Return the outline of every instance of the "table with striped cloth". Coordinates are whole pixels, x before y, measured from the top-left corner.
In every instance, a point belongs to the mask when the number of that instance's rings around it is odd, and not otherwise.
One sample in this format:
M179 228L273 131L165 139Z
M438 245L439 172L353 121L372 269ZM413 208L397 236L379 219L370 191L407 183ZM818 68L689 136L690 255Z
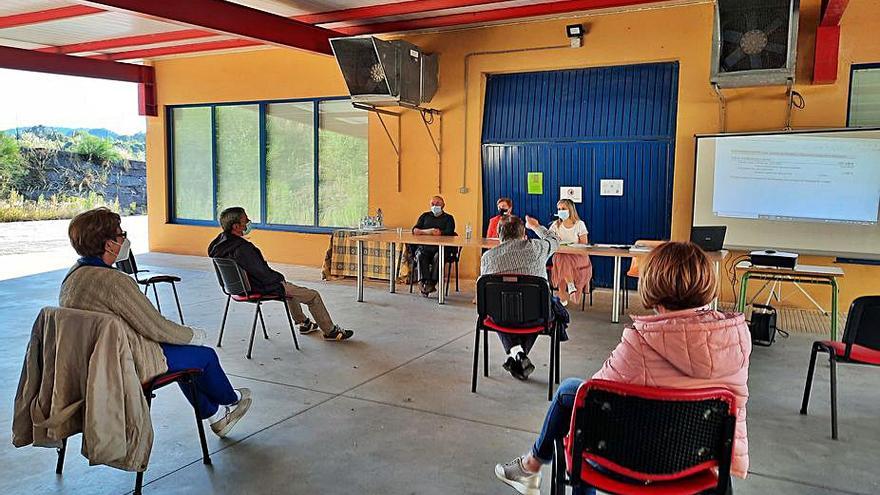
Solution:
M330 239L330 245L325 257L322 273L322 279L329 280L346 277L357 277L357 246L356 237L377 232L376 230L343 229L334 231ZM364 257L364 275L368 278L382 280L389 280L391 271L389 265L389 244L377 242L366 242ZM401 244L396 257L399 266L398 281L405 281L409 272L409 261L401 258L407 253Z

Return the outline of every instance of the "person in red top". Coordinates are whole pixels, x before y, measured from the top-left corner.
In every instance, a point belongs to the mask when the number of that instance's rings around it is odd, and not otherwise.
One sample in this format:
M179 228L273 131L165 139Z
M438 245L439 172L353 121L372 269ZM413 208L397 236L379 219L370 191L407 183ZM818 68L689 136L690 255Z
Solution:
M511 199L507 197L502 197L497 200L496 204L499 214L490 219L486 235L487 238L499 238L498 226L501 219L506 215L512 214L512 209L513 205Z

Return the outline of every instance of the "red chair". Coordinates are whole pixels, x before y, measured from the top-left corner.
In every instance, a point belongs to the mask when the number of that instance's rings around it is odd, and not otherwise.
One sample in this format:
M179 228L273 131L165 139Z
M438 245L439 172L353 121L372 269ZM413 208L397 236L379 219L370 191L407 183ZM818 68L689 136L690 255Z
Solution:
M836 367L837 363L880 366L880 296L862 296L853 301L848 314L842 342L827 340L814 342L812 349L800 414L806 415L810 396L817 355L820 351L828 354L830 369L831 418L832 428L832 439L838 439L837 416L837 386Z
M286 303L285 297L278 295L253 293L247 275L237 264L234 260L223 258L212 258L213 263L217 277L223 291L227 296L227 300L217 344L218 348L222 346L222 340L230 302L232 301L256 304L256 309L246 358L251 359L257 321L259 319L265 339L269 339L261 309L262 303L268 301L278 301L283 302L296 350L300 349L289 308Z
M477 282L477 306L478 314L476 326L472 378L472 393L476 393L479 362L480 332L483 332L484 376L489 376L488 331L520 335L531 334L546 335L550 337L550 365L548 369L548 400L552 399L554 383L559 384L559 343L556 327L552 320L549 282L541 277L522 275L504 275L482 275Z
M187 369L180 371L162 374L143 384L143 391L149 408L155 395L155 391L167 385L178 382L189 386L193 397L197 396L197 388L194 378L202 373L202 369ZM212 464L209 454L200 412L197 401L193 404L203 457L203 464L208 465ZM56 474L61 475L63 471L63 466L66 452L67 441L65 437L59 450L56 468ZM141 495L143 480L143 471L138 471L134 491L135 495Z
M637 386L602 380L591 380L581 385L576 395L570 430L563 442L557 442L551 481L551 494L560 493L566 484L573 486L588 485L607 493L627 495L731 494L730 473L736 423L736 400L733 393L723 388L684 390ZM565 459L565 465L560 467L558 459Z

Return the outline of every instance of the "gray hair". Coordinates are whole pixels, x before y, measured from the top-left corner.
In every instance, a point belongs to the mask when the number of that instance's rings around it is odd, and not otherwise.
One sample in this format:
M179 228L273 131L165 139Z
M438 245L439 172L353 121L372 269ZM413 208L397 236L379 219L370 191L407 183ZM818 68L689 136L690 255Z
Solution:
M240 222L241 218L245 215L245 210L241 207L231 207L223 210L219 217L219 223L224 232L230 232L233 226L234 225Z
M522 239L525 235L525 225L521 218L514 215L506 215L500 219L498 229L499 237L502 242L510 240L517 240Z

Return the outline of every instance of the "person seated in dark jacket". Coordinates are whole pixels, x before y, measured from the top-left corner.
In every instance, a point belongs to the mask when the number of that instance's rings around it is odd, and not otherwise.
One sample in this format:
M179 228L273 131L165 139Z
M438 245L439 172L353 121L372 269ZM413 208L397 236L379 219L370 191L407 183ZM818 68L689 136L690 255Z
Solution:
M276 295L285 297L288 306L301 334L308 334L320 329L325 340L340 341L348 339L353 335L353 331L344 329L333 323L320 295L317 291L296 285L284 279L284 275L274 270L268 265L259 249L245 238L251 231L250 221L244 209L240 207L226 208L221 214L219 221L223 231L209 244L208 255L213 258L226 258L234 260L247 274L252 289L255 293ZM301 304L307 305L315 322L304 315Z
M445 203L441 196L435 196L431 198L430 211L423 213L419 218L412 230L413 235L448 236L456 235L454 217L444 211ZM438 282L439 262L439 247L431 245L416 245L415 249L416 275L419 281L421 293L426 297L435 290ZM448 262L455 255L454 248L446 249Z

